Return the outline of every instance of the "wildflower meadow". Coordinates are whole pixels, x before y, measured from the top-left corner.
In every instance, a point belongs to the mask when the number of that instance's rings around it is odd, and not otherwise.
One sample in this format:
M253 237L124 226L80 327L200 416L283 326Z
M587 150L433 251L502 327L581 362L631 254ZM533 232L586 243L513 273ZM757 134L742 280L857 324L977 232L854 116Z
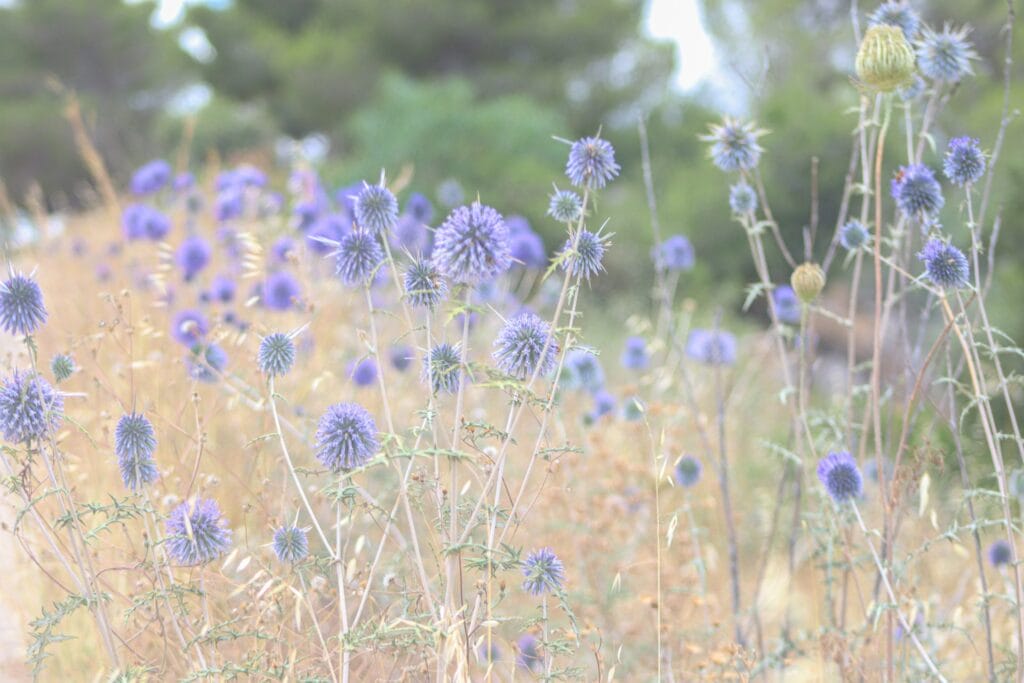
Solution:
M741 283L711 271L702 285L699 228L663 218L675 188L658 179L675 152L660 143L648 116L632 114L579 136L549 129L529 173L548 191L515 197L497 182L472 182L439 168L443 183L423 182L417 165L378 163L372 175L336 173L298 143L271 155L220 156L183 139L122 178L109 170L104 147L71 91L58 92L93 192L56 230L38 200L19 220L16 202L2 193L7 264L0 286L0 477L2 481L0 635L3 680L80 681L1001 681L1024 680L1024 580L1020 556L1024 495L1023 352L1003 317L1023 291L995 278L1020 245L1000 238L1021 220L994 189L1008 139L1020 135L1013 97L1014 6L1002 7L996 46L980 45L971 27L892 1L842 4L846 25L834 70L841 75L848 136L828 143L843 152L833 173L808 142L803 173L781 184L762 172L780 150L758 117L723 113L701 119L699 175L718 188L715 210L730 223L720 239L754 275ZM999 51L999 117L972 128L946 113L981 69L980 48ZM775 218L772 204L794 186L808 189L807 224L795 232ZM622 267L615 251L640 252L631 267L649 275L650 286L610 292L599 284ZM443 143L464 157L479 151L456 135ZM630 186L643 200L634 211L616 198ZM21 219L36 227L32 240L15 233ZM717 292L740 291L735 306Z

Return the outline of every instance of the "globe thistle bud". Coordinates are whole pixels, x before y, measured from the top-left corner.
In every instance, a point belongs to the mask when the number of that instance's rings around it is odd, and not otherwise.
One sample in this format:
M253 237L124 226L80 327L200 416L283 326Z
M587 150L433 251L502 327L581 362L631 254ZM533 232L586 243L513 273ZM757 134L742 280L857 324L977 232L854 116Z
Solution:
M863 480L856 462L848 451L832 452L820 460L816 470L819 479L825 487L827 492L834 501L838 503L860 496L863 488Z
M136 491L152 482L159 476L153 458L157 442L152 424L144 415L136 413L124 414L119 420L115 430L115 445L114 449L122 479L126 487L132 491Z
M58 428L63 418L63 396L54 390L46 380L34 373L15 370L0 386L0 426L5 440L14 443L21 443L31 440L40 440Z
M183 277L186 281L191 281L209 264L212 254L212 249L206 240L198 236L192 236L183 241L176 253L175 260L182 271Z
M947 23L940 34L926 26L922 31L921 37L917 42L917 56L921 71L927 77L937 81L958 82L965 76L973 73L971 63L978 56L967 39L971 29L965 26L955 30Z
M32 277L12 272L10 277L0 285L0 326L6 332L16 335L31 335L47 320L47 313L43 303L42 291L38 284Z
M285 311L294 307L301 295L301 288L297 279L287 271L278 271L269 275L263 284L261 300L266 308L277 311Z
M375 233L388 230L398 221L398 202L394 195L383 185L383 177L380 185L365 184L355 199L354 206L354 214L357 225L362 229Z
M843 247L849 251L854 251L868 244L871 238L867 229L858 219L851 219L844 224L840 230L840 242Z
M433 260L441 274L457 283L474 284L496 277L509 269L512 265L509 231L501 214L491 207L476 202L469 206L463 206L453 210L435 234Z
M955 289L964 287L968 284L969 272L969 266L967 258L958 248L938 238L931 238L917 255L920 261L924 262L926 275L933 284L943 289Z
M560 255L564 257L562 264L563 269L568 271L572 275L589 279L604 270L603 259L611 235L602 235L593 233L583 228L576 237L574 249L574 238L569 238L565 243Z
M758 206L758 198L754 189L746 181L740 181L730 187L729 198L729 206L734 214L742 215L756 211Z
M566 175L574 186L596 190L604 187L619 174L620 166L616 163L614 149L610 143L598 137L587 137L572 143L566 166Z
M710 124L708 134L701 136L701 140L712 143L708 153L714 165L723 171L730 172L753 169L758 165L763 149L758 143L758 138L767 132L759 129L753 122L741 122L726 116L720 124Z
M378 447L377 429L374 419L366 409L356 403L341 403L330 406L320 420L316 434L316 457L325 466L334 472L353 469L364 465L371 460Z
M730 333L720 330L693 329L688 337L685 350L687 355L694 360L707 365L735 365L737 354L737 344L735 336Z
M182 503L171 512L166 522L167 537L165 543L165 547L171 560L183 566L194 566L210 562L226 552L230 545L231 533L216 502L211 499L197 499L193 506L186 502Z
M645 340L641 337L633 336L626 339L625 346L620 361L622 366L627 369L637 371L646 370L650 364L650 357L647 350L647 346Z
M564 223L573 223L579 220L583 210L581 198L574 192L567 190L558 190L557 187L555 193L551 195L547 214L557 221Z
M130 185L133 195L144 195L157 192L170 182L172 174L172 169L169 163L161 159L155 159L139 167L133 174Z
M568 352L564 361L563 376L563 387L570 389L578 389L594 393L605 386L605 373L594 349L586 347L577 347Z
M554 367L559 346L552 336L550 325L532 313L523 313L507 322L494 342L493 356L500 370L506 374L520 380L525 380L535 373L542 376L549 374Z
M348 367L348 375L358 387L366 387L375 383L377 379L378 373L377 365L373 358L364 358L364 359L350 363Z
M880 92L890 92L911 82L915 68L915 53L902 29L888 24L876 24L867 30L856 57L855 66L858 79L870 88Z
M258 351L257 360L261 372L269 376L281 376L287 373L294 364L296 353L294 343L288 335L281 333L272 333L262 340Z
M293 526L285 526L279 528L274 532L272 544L273 549L279 561L293 564L305 558L309 553L307 534L303 529Z
M679 485L685 488L689 488L695 485L699 480L702 473L702 463L694 456L686 454L682 456L674 468L673 477L675 482Z
M356 230L343 237L334 253L336 274L346 285L353 286L366 283L385 257L383 250L375 236L365 230Z
M461 367L462 363L459 346L446 343L441 343L431 349L423 363L423 379L429 383L434 394L445 393L455 393L458 389L462 376Z
M406 371L412 363L415 357L414 350L410 347L403 344L391 347L388 354L391 365L400 372Z
M908 40L912 40L920 26L920 17L909 5L898 0L890 0L883 3L874 10L869 17L869 26L884 25L894 26L901 29Z
M797 296L805 303L810 303L816 299L823 289L826 283L825 273L817 263L805 262L796 268L791 276L791 285Z
M975 183L985 174L986 162L984 154L981 150L978 140L968 137L958 137L949 141L947 152L944 159L943 170L948 179L958 186L962 186Z
M940 185L931 169L923 164L913 164L909 166L901 166L899 171L891 182L891 193L899 209L904 215L921 220L925 220L938 214L944 205L944 199Z
M785 285L781 285L772 290L771 296L777 318L781 322L789 324L796 324L800 322L801 314L801 307L799 299L792 287Z
M989 547L987 553L990 564L994 567L999 567L1003 565L1008 565L1012 560L1012 550L1008 542L1002 538L993 542Z
M76 368L74 361L69 355L63 354L56 354L51 361L51 370L54 376L56 383L62 382L68 379L74 372Z
M448 292L448 285L435 265L430 260L422 259L413 262L411 266L405 272L404 280L405 294L410 304L415 307L433 309L437 307L445 298Z
M652 260L657 270L676 271L689 271L695 266L695 254L691 242L684 235L673 235L654 247L651 252Z
M529 554L523 565L523 572L525 579L523 585L524 590L534 596L540 596L546 593L557 591L561 589L564 578L564 565L550 548L542 548Z

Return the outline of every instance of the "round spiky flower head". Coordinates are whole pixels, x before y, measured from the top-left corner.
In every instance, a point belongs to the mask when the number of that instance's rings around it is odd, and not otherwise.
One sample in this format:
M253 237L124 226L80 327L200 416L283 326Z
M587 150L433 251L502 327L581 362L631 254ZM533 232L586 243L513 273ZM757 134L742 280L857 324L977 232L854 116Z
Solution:
M185 502L176 507L170 514L166 522L167 538L165 542L168 555L173 562L184 566L194 566L208 563L216 559L228 550L231 540L231 531L226 528L225 521L217 503L213 500L199 498L192 504Z
M919 15L910 7L908 3L897 0L891 0L882 3L871 13L868 20L870 26L883 25L894 26L900 28L908 40L912 40L918 31L921 24Z
M595 350L588 347L578 347L570 350L566 355L563 370L563 387L570 389L581 389L593 393L604 387L605 383L605 373Z
M399 212L397 199L384 184L382 175L381 184L375 185L364 184L354 202L354 212L357 225L363 229L375 233L391 229L397 221Z
M201 340L209 330L209 323L206 317L198 310L187 309L178 312L173 318L171 328L171 336L180 343L191 348Z
M955 82L972 73L971 61L978 57L967 37L971 30L967 25L955 30L947 23L940 34L927 26L922 29L921 36L916 43L918 64L921 71L925 76L936 81Z
M74 372L76 368L73 358L66 354L57 354L52 358L51 365L51 370L54 376L56 383L60 383L68 379Z
M998 539L990 545L987 552L989 561L992 566L997 567L1010 564L1012 557L1012 551L1008 542L1003 539Z
M405 272L404 283L406 297L413 307L434 309L445 299L448 293L448 285L438 269L433 262L427 259L421 259L413 262Z
M423 364L423 377L431 386L434 394L445 393L455 393L458 389L462 377L461 364L461 358L459 346L446 343L441 343L431 349Z
M909 217L925 219L938 213L944 205L944 198L939 184L930 168L921 164L915 164L908 166L902 166L898 174L891 182L891 193L901 211Z
M694 360L709 365L733 365L736 361L737 346L735 337L730 333L719 330L693 329L689 335L686 346L686 354Z
M851 219L844 224L840 230L840 242L843 247L849 251L853 251L867 245L870 241L870 234L865 226L858 219Z
M935 285L943 289L955 289L967 286L970 269L967 258L958 248L937 238L930 238L917 256L924 264L927 277Z
M734 214L745 214L755 212L758 206L758 198L754 189L745 181L741 181L731 186L729 194L729 206Z
M198 236L192 236L183 241L176 253L175 258L178 265L181 269L185 280L190 281L204 269L210 261L212 252L210 245L206 240Z
M616 163L614 149L609 142L599 137L588 137L575 141L571 146L566 166L566 175L574 186L594 190L600 189L604 187L619 174L620 166Z
M949 141L947 152L944 159L943 170L949 180L958 186L976 183L983 175L986 167L986 161L978 140L970 137L958 137Z
M309 554L307 534L303 529L293 526L284 526L279 528L274 532L272 546L276 555L281 562L294 563L301 561Z
M558 190L556 186L555 192L551 195L547 214L557 221L564 223L574 223L579 220L583 212L582 201L578 194L569 190Z
M261 372L269 376L282 376L288 372L294 364L296 353L295 345L290 337L283 333L273 333L263 338L258 351L257 359Z
M367 283L379 265L385 258L383 250L374 235L364 230L358 230L350 233L343 237L334 253L336 274L346 285L353 286Z
M4 439L13 443L20 443L30 440L39 440L58 428L63 418L63 396L54 390L46 380L33 373L17 370L0 385L0 428L3 432Z
M270 274L263 283L261 303L270 310L283 311L293 308L301 295L301 289L298 281L291 273L281 270Z
M376 382L378 374L378 370L377 365L374 359L372 357L354 361L348 365L348 374L355 384L360 387L370 386Z
M712 143L708 154L714 164L723 171L728 172L753 169L758 165L763 149L758 143L758 138L767 132L756 128L754 122L741 122L726 116L721 123L709 125L709 133L700 137L704 141Z
M524 577L523 588L532 595L540 596L546 593L555 592L561 589L564 578L564 567L562 563L550 548L544 548L531 552L523 564L523 571Z
M331 405L320 419L316 436L316 456L320 462L334 472L358 468L371 460L378 447L377 429L375 421L368 411L358 404L349 402Z
M561 266L576 277L584 277L589 281L592 277L604 270L602 262L610 235L601 235L582 228L577 236L575 250L573 246L573 238L569 238L564 245L561 254L565 256Z
M132 192L137 195L144 195L157 192L170 182L172 175L172 169L169 163L162 159L155 159L138 168L133 175L130 183Z
M554 367L558 351L558 345L552 335L550 325L533 313L523 313L507 321L494 342L493 356L500 370L506 374L520 380L526 380L535 373L539 376L547 375Z
M682 456L676 465L673 474L674 481L679 485L685 488L689 488L695 485L699 480L702 473L702 464L699 459L692 455L687 454Z
M915 67L915 56L914 51L902 28L885 24L875 24L866 31L855 60L856 73L859 80L873 90L886 93L908 84L913 78Z
M463 206L453 210L435 234L433 261L442 275L457 283L477 284L506 272L511 267L510 237L508 229L500 213L488 206L476 202L469 206Z
M135 412L121 416L115 430L115 452L123 482L128 489L136 491L155 480L159 475L152 457L157 444L153 425L144 415Z
M645 340L641 337L633 336L626 339L625 346L620 361L623 367L627 369L636 371L648 369L650 363L650 357L647 350L647 346Z
M860 496L863 488L862 476L855 461L848 451L831 452L819 461L817 468L817 474L819 479L832 499L838 503Z
M683 235L673 235L652 249L652 259L656 268L660 270L675 271L684 271L691 270L695 264L695 256L693 247L690 241Z
M47 313L43 301L42 291L38 284L31 276L13 272L8 279L0 285L0 325L6 332L16 335L31 335L47 320Z
M791 275L791 286L798 297L805 303L811 303L816 299L823 289L826 283L824 271L817 263L805 262L796 268Z
M796 324L800 322L801 314L801 306L800 301L793 288L784 284L773 289L771 293L773 303L777 317L781 322L789 324Z

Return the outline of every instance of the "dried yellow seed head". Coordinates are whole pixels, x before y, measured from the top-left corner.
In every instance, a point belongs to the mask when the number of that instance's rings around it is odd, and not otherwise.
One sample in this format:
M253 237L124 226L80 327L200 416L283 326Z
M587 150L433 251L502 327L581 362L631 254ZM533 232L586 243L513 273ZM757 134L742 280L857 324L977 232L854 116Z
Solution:
M805 262L796 268L791 276L791 286L799 298L805 303L809 303L816 299L823 289L826 283L826 277L820 266L815 263Z
M881 24L868 28L857 54L855 65L857 76L864 84L877 91L890 92L910 82L915 72L915 54L903 31L898 27Z

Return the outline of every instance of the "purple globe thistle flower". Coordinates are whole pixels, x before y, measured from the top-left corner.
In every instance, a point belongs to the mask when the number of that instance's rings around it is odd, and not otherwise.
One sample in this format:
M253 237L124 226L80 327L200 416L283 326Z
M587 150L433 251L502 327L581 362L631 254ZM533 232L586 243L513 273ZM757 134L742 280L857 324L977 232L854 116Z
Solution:
M533 313L523 313L509 320L504 326L493 343L494 349L492 355L501 371L506 374L520 380L525 380L535 374L542 376L549 374L554 368L558 352L558 345L552 334L550 325Z
M367 283L385 257L383 250L374 235L361 229L344 236L334 253L336 274L346 285L353 286Z
M800 323L802 307L799 299L791 286L787 285L781 285L772 290L771 294L777 318L781 322L794 325Z
M456 393L462 379L462 363L459 345L441 343L431 349L423 363L423 380L430 385L434 394L447 393Z
M356 403L339 403L330 406L320 420L316 436L316 458L326 467L335 473L360 467L370 462L378 447L377 428L374 419L366 409Z
M592 191L601 189L619 174L620 166L616 163L614 148L609 142L598 137L587 137L576 141L571 146L566 166L566 175L572 184L577 187L586 188Z
M652 250L652 259L655 265L659 270L678 271L684 271L691 270L695 263L695 257L692 245L684 235L673 235Z
M270 274L263 283L261 300L264 306L272 310L284 311L295 307L301 294L301 288L296 278L287 271L277 271Z
M378 372L377 363L371 358L366 358L361 360L350 363L348 367L348 375L358 387L366 387L376 383Z
M412 306L420 308L434 309L446 298L448 291L448 286L437 267L430 260L422 259L413 262L411 266L405 272L404 279L405 295Z
M550 195L550 199L547 214L557 221L564 223L574 223L578 222L582 215L583 211L582 201L577 193L567 190L558 190L556 186L554 194Z
M425 224L408 214L402 214L392 229L388 239L393 248L401 251L405 251L413 255L424 255L430 253L430 233Z
M686 346L686 354L693 360L709 365L733 365L736 361L737 346L735 337L730 333L719 330L693 329L689 335Z
M424 195L415 191L410 196L406 204L405 214L421 224L429 224L433 218L434 214L434 207L428 198Z
M169 218L154 208L144 204L131 204L124 208L122 216L122 226L125 238L129 240L144 239L149 239L153 241L158 241L162 239L169 233L171 226Z
M212 282L209 291L210 299L224 303L229 303L234 299L237 288L235 281L230 276L221 274L215 277Z
M54 376L56 383L60 383L68 379L74 372L76 368L75 363L71 356L64 354L56 354L51 361L51 370Z
M176 262L181 269L185 280L190 281L204 269L210 262L212 251L208 242L200 236L190 236L180 245L176 253Z
M172 170L169 163L161 159L155 159L139 167L134 173L131 180L131 191L136 195L145 195L157 192L170 182L172 174Z
M729 206L734 214L746 214L756 212L758 205L758 198L755 190L745 181L741 181L730 186L729 199Z
M896 0L890 0L879 5L869 16L868 22L869 26L884 25L894 26L900 28L908 41L912 40L917 33L921 24L919 15L906 3Z
M843 247L849 251L854 251L870 243L871 237L866 227L858 219L851 219L844 224L840 230L840 242Z
M901 166L900 171L891 183L891 193L899 208L905 215L922 219L933 216L939 212L944 204L944 198L939 184L930 168L920 164L915 164L910 166Z
M837 503L841 503L861 495L863 488L862 476L854 459L847 450L839 452L831 452L819 461L817 468L817 474L819 479L832 499Z
M935 81L958 82L965 76L973 73L971 61L978 57L967 38L971 29L965 26L955 30L947 23L940 34L925 25L922 29L920 38L916 43L918 68L923 75Z
M296 355L295 345L290 337L283 333L271 333L262 339L257 356L257 362L261 372L269 376L283 376L291 369L295 361Z
M455 178L448 178L441 182L437 189L437 197L441 204L449 208L454 207L463 203L465 195L464 191L460 183Z
M283 526L274 531L272 546L276 556L280 562L294 564L308 556L309 552L307 534L303 529L293 526Z
M589 415L591 421L596 421L606 415L613 413L617 403L614 395L604 389L600 389L593 394L593 407Z
M114 451L117 458L121 476L125 486L132 491L136 491L154 481L159 475L152 457L157 444L152 423L143 415L135 412L121 416L115 429L115 442Z
M244 193L238 189L229 189L219 193L215 202L214 211L216 219L221 222L225 222L242 216L245 209Z
M650 364L650 359L645 340L641 337L633 336L626 339L624 350L621 357L621 364L625 369L637 371L640 370L646 370Z
M166 549L170 559L179 565L194 566L209 563L225 553L230 546L232 535L215 500L198 498L193 505L185 501L172 510L166 522L167 537L165 543Z
M998 567L1010 564L1012 560L1012 550L1008 542L1003 539L998 539L989 546L987 553L990 564L994 567Z
M525 633L517 639L516 648L517 652L516 661L517 666L530 671L534 671L543 666L543 662L539 652L539 644L536 638L532 634Z
M40 440L59 427L63 419L63 396L58 392L42 377L33 373L16 370L0 386L0 426L5 440L14 443L20 443L32 440Z
M583 390L594 393L603 388L605 384L605 374L594 350L586 347L577 347L568 351L564 363L562 381L563 386L568 389Z
M209 324L207 319L199 310L187 309L178 312L172 320L171 331L172 338L190 348L199 342L209 332Z
M435 234L433 260L441 274L457 283L475 284L495 277L507 271L511 265L509 232L501 215L494 209L476 202L469 206L463 206L453 210Z
M699 481L703 469L702 464L699 459L691 455L687 454L682 456L676 465L673 471L673 479L679 485L685 488L689 488L695 485Z
M571 236L563 246L559 256L563 257L562 268L575 277L584 277L589 281L592 277L604 270L603 261L610 235L602 235L593 233L585 229L581 229L575 239L575 249L573 245L574 241Z
M713 124L709 126L709 134L700 137L703 141L712 143L708 154L714 164L723 171L728 172L753 169L758 165L763 149L758 142L758 138L767 132L756 128L755 124L751 122L742 123L729 117L725 117L721 124Z
M398 345L391 348L389 353L389 357L392 367L402 373L410 367L415 356L414 351L411 347L404 345Z
M983 175L986 168L986 160L977 139L966 137L958 137L949 141L947 152L944 159L943 169L946 176L952 183L959 186L976 183Z
M221 346L215 344L211 344L205 347L199 346L193 347L192 352L186 359L189 371L189 376L199 381L212 384L218 381L226 368L228 360L227 354Z
M384 184L382 176L381 185L370 185L365 183L355 199L354 206L354 216L356 224L362 229L374 233L374 234L391 229L398 217L398 203L396 198Z
M564 578L564 567L562 563L550 548L545 547L530 553L523 564L523 572L524 578L523 589L534 596L540 596L546 593L560 591Z
M234 171L234 178L236 183L242 187L257 188L261 188L265 187L268 181L266 174L262 171L250 165L240 165Z
M296 246L294 240L289 237L281 237L273 243L271 250L271 254L274 262L279 264L287 262L289 254L295 250Z
M934 285L943 289L955 289L967 286L970 269L967 258L958 248L937 238L930 238L917 256L925 265L925 274Z
M541 269L547 264L547 256L543 241L539 235L531 230L517 232L512 235L510 241L510 251L512 259L517 263L528 269Z
M7 280L0 285L0 327L9 334L28 336L37 331L47 319L47 312L44 305L42 290L32 276L12 272Z

